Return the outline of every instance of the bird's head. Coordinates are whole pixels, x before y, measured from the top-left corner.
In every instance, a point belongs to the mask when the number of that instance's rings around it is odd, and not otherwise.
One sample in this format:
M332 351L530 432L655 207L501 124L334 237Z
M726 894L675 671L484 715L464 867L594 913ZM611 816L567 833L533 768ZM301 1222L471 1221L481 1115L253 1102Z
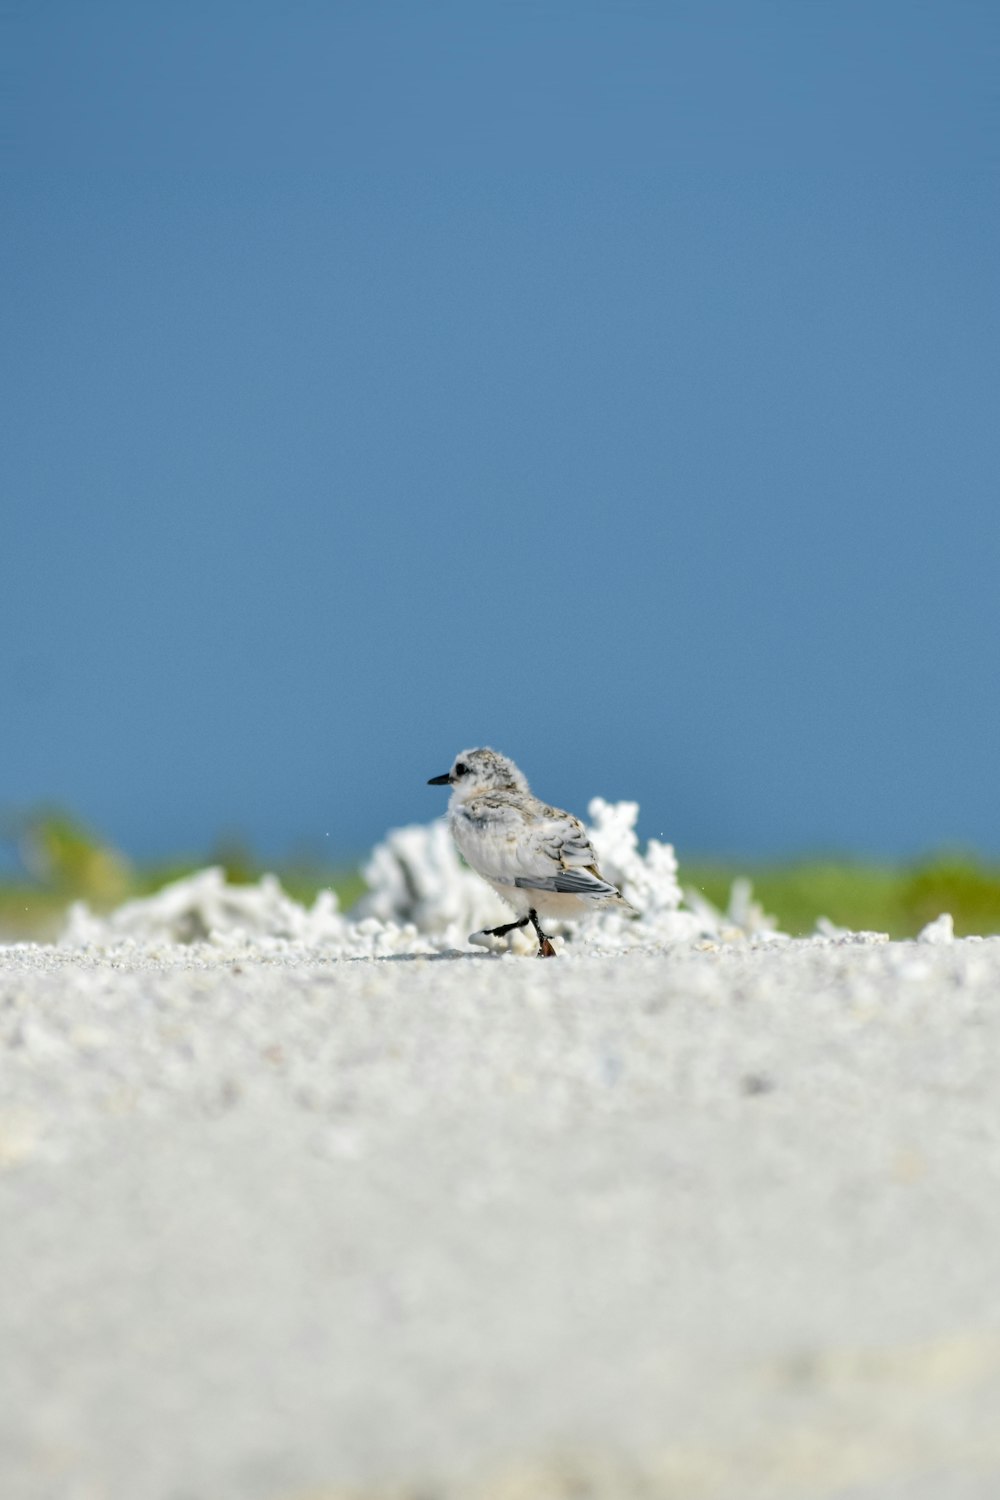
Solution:
M448 773L430 779L428 785L451 785L453 797L463 800L487 791L512 791L527 792L529 788L526 779L512 760L488 747L483 747L460 752Z

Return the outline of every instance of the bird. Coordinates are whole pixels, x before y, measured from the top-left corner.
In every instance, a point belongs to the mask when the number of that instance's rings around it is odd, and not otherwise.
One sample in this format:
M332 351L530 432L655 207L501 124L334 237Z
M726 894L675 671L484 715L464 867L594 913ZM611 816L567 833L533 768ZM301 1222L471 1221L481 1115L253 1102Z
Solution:
M584 824L569 812L547 805L532 794L524 774L511 759L487 746L461 751L447 773L429 778L428 785L450 785L448 820L455 843L467 862L517 914L516 920L484 931L491 936L502 937L531 923L538 940L537 957L556 957L556 950L540 923L539 916L560 919L578 917L594 906L617 905L632 910L619 889L601 874Z

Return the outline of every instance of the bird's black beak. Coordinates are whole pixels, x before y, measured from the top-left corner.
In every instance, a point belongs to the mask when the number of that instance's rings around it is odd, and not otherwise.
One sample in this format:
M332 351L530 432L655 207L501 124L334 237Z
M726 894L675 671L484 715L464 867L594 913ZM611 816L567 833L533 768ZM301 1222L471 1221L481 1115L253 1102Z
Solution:
M450 773L446 773L429 779L427 783L429 785L446 785L450 784Z

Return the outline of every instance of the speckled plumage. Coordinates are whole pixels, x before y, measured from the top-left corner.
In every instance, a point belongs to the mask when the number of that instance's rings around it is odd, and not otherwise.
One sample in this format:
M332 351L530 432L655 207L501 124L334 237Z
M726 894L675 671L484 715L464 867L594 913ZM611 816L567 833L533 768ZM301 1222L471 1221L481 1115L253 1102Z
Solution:
M481 875L524 923L532 913L558 919L579 918L596 905L625 904L617 888L600 874L595 853L582 823L572 814L546 804L532 794L526 778L512 760L487 747L462 751L446 776L433 778L434 784L450 784L452 791L447 815L455 843L471 868ZM536 923L543 954L547 942Z

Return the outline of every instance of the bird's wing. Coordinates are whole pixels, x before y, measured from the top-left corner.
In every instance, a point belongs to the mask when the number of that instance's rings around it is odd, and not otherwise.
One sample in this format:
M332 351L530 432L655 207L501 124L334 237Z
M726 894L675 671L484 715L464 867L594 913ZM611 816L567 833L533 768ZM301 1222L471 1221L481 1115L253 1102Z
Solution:
M583 825L574 816L523 796L499 792L477 797L455 808L451 814L454 837L465 858L480 874L496 883L525 889L597 897L618 896L617 889L600 875L594 851Z
M517 876L514 880L515 887L564 894L571 894L598 897L610 897L619 895L617 888L609 883L585 870L560 870L549 876Z
M514 876L514 886L560 893L599 896L618 895L617 889L600 875L594 850L583 825L573 816L555 809L545 809L543 816L533 820L520 844L518 866Z
M585 828L579 820L570 814L551 808L545 808L543 814L532 820L533 841L544 855L567 869L596 867L596 855Z

